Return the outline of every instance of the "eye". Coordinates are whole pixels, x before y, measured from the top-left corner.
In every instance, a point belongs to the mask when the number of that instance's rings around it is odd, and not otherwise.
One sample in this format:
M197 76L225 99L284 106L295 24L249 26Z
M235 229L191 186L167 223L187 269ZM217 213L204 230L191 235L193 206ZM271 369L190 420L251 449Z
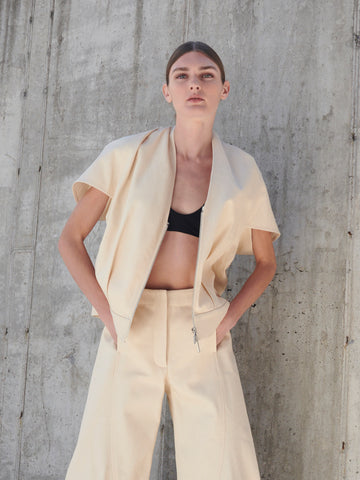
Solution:
M176 78L183 78L187 75L183 73L178 75L177 74Z
M209 73L205 73L204 75L203 73L203 76L209 78L213 78L214 77L213 74Z

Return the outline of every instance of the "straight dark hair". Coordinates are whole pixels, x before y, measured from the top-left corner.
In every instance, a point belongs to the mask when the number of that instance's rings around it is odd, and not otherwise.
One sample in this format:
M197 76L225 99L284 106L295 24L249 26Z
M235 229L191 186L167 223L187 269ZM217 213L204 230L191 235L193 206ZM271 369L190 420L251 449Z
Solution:
M225 81L225 73L223 63L218 55L210 46L203 42L199 41L187 41L176 48L169 59L167 64L166 71L166 82L169 86L169 75L171 67L175 62L179 58L186 53L193 51L202 53L212 60L216 63L220 70L222 83L226 82Z

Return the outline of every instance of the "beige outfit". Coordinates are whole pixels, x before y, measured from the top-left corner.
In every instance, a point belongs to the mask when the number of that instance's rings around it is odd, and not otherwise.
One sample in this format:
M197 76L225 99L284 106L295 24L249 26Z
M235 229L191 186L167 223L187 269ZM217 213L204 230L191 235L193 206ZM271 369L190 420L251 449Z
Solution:
M73 193L77 201L82 197L89 187L93 186L109 195L109 201L101 217L106 220L106 229L96 258L95 269L98 281L109 301L118 337L124 340L128 334L134 313L167 227L167 221L172 199L176 168L176 153L174 141L174 127L167 127L118 139L108 144L97 158L73 185ZM216 327L219 316L226 314L229 302L221 296L227 284L226 270L234 259L235 254L252 254L251 228L270 231L274 241L280 234L271 207L266 187L260 172L253 158L241 149L221 141L214 131L212 140L213 158L210 182L206 201L202 209L198 252L195 278L192 315L197 338L209 336ZM92 314L98 315L93 307Z
M260 480L259 472L230 332L216 349L216 328L226 314L229 302L221 296L227 284L226 270L236 254L252 254L251 227L270 231L274 241L279 235L264 182L253 158L239 148L224 143L213 133L213 160L209 191L202 212L194 288L181 290L153 290L144 288L166 229L175 178L176 162L173 128L157 129L111 142L74 184L73 191L78 201L91 185L107 193L110 198L102 216L107 224L95 264L97 278L109 302L118 336L117 349L108 330L104 326L94 366L77 444L65 480L144 480L149 478L152 456L159 424L163 396L166 391L174 427L177 475L178 480Z

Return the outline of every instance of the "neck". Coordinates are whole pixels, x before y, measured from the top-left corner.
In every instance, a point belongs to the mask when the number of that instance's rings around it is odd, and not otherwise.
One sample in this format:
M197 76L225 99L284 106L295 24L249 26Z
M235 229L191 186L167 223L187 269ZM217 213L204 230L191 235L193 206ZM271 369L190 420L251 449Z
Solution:
M179 121L177 118L174 133L174 139L176 150L176 154L182 158L199 162L212 156L212 138L213 134L212 129L213 123L209 124L199 121L200 122Z

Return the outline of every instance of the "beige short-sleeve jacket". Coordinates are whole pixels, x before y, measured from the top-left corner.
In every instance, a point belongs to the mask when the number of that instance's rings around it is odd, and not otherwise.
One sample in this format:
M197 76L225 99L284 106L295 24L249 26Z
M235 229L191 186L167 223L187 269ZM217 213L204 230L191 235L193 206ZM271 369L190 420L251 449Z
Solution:
M136 308L167 227L167 221L172 198L176 168L176 154L174 140L174 126L155 129L115 140L106 145L97 158L73 184L73 195L78 202L91 185L110 196L101 218L106 221L106 227L98 252L95 264L96 277L109 302L118 336L123 341L127 337ZM221 296L227 284L226 270L237 254L252 255L251 228L271 231L273 242L280 234L272 210L265 183L253 157L238 147L224 142L213 132L212 144L213 150L213 161L207 198L202 210L193 299L193 319L195 330L201 337L210 335L225 315L229 305L228 301ZM98 315L93 307L92 315Z

